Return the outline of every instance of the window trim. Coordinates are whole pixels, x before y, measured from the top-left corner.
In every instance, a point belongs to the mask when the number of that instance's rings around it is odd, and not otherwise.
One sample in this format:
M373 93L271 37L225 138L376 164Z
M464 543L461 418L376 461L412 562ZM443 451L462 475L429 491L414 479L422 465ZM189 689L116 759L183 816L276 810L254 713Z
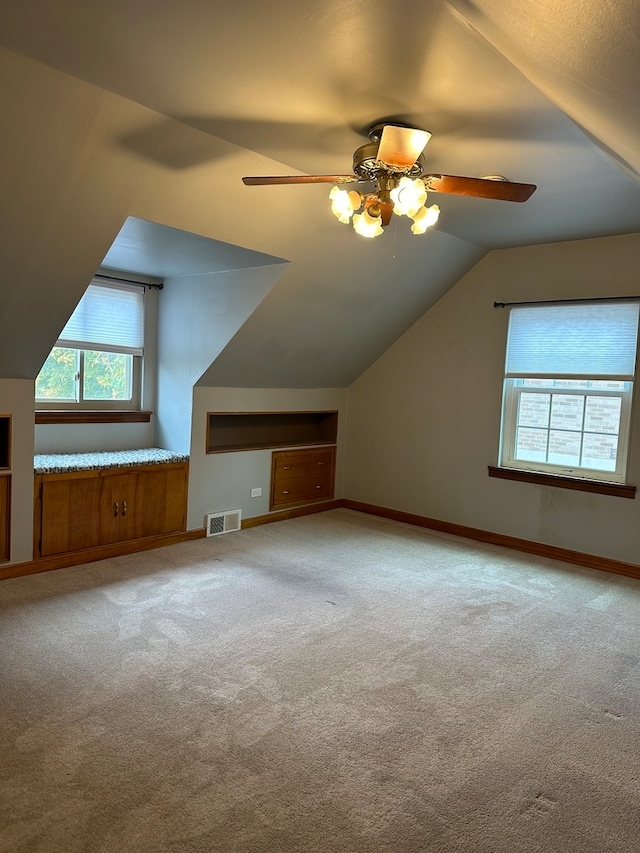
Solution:
M634 499L636 494L636 486L622 483L614 483L583 478L567 477L560 475L489 465L488 470L489 477L528 483L562 488L577 491L581 491L625 498Z
M51 351L57 347L75 350L82 353L89 351L124 354L132 357L131 386L131 400L91 399L67 400L35 397L36 412L79 412L113 412L116 418L113 422L119 422L118 415L124 412L142 412L145 362L147 355L144 348L144 339L148 318L147 312L148 306L146 295L148 284L121 280L97 275L90 282L83 297L91 287L117 291L130 291L141 297L142 311L142 338L135 347L115 345L90 341L67 341L62 337L71 317L62 331L60 337L54 344ZM79 396L82 397L82 365L79 370ZM55 421L50 420L41 422L73 422L71 418ZM91 422L85 419L75 422ZM92 421L96 422L111 422L109 421Z
M506 339L498 457L498 466L490 466L490 476L561 485L570 488L616 494L623 490L625 497L635 497L635 487L628 485L628 467L631 454L632 424L635 401L635 382L638 365L638 342L640 319L640 297L620 297L499 303L494 301L494 307L509 307ZM515 392L516 381L525 379L614 381L631 383L622 393L619 389L539 387L541 393L572 393L586 397L615 396L621 400L615 472L516 459L518 404L524 389ZM608 317L592 313L604 301L634 304L632 311L608 311ZM562 310L581 302L587 311ZM586 429L584 415L580 430L581 436L594 431ZM544 317L539 308L554 312ZM551 419L545 429L552 430ZM515 314L518 318L512 326Z
M58 410L49 409L45 410L37 409L35 413L35 425L50 424L130 423L150 423L153 412L146 410L115 410L111 411L105 410Z
M527 391L526 387L515 385L518 379L551 377L508 377L504 379L500 450L500 467L568 478L572 480L582 480L626 484L628 471L628 451L630 439L634 386L632 381L630 391L562 388L554 389L550 387L529 388L530 393L554 393L573 396L616 397L621 399L620 423L618 435L618 453L615 471L609 471L519 459L515 457L515 438L517 430L518 406L521 395ZM583 379L588 377L562 375L561 379ZM607 377L598 376L599 380Z

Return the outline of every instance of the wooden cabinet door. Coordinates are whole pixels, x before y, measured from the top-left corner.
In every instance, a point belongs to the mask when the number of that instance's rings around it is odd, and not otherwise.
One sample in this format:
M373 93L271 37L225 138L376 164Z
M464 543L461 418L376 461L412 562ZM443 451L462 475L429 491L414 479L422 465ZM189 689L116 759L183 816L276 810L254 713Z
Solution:
M100 544L104 545L135 538L136 491L137 475L133 473L112 473L107 471L102 473L102 482L100 520Z
M62 477L43 481L41 497L41 539L40 554L45 556L94 547L101 544L100 520L102 479L94 473L88 476L83 476L76 473L66 478Z
M136 538L184 530L186 525L187 471L186 466L181 465L174 468L160 468L139 472L137 476L135 500L134 534Z
M40 491L36 491L36 513L35 530L40 532L40 543L36 538L35 553L41 556L48 556L114 544L161 534L182 531L186 528L186 509L188 465L180 463L131 469L114 469L42 476ZM2 559L2 524L0 519L0 559ZM0 514L2 510L2 479L0 476Z

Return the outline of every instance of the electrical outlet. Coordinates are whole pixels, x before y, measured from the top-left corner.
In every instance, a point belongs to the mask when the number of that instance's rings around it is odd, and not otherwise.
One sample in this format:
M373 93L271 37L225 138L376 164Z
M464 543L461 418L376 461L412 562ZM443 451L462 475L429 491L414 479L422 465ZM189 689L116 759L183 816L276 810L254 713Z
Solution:
M260 488L252 488L251 491L251 496L252 498L261 497L262 495L262 489Z

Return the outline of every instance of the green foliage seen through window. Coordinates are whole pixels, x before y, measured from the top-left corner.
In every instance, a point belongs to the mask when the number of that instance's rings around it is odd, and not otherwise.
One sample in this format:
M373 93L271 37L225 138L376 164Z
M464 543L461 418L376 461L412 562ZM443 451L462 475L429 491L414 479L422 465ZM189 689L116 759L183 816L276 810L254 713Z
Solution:
M55 347L50 354L36 380L36 399L62 402L87 400L118 400L123 401L131 399L132 355L125 354Z

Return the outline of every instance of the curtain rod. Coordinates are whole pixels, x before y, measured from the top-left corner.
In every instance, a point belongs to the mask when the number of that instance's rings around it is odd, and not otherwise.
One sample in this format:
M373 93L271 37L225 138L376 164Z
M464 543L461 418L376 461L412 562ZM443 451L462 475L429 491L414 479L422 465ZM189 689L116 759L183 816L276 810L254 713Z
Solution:
M547 300L512 302L494 302L494 308L501 308L515 306L527 306L551 304L565 304L588 303L601 302L636 301L640 301L640 296L620 296L616 297L601 297L587 298L567 299Z
M143 287L155 288L159 290L162 290L164 286L162 282L147 282L129 279L113 275L109 275L97 273L93 278L104 279L110 281L119 282L133 285Z

